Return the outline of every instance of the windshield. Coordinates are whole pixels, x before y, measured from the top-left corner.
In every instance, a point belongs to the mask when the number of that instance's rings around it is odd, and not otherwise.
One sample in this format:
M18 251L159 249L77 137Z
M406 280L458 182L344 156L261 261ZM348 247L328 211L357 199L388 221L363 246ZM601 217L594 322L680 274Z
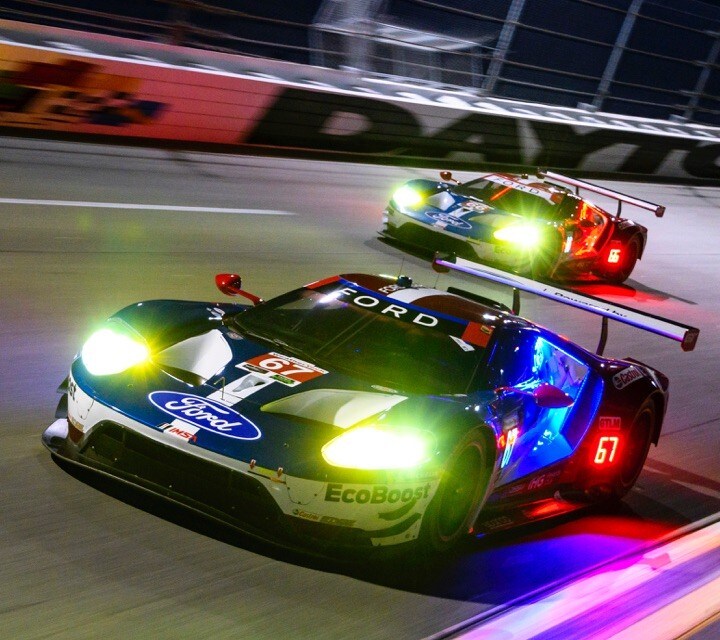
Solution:
M462 339L468 327L468 322L391 299L356 285L340 281L315 289L300 289L238 314L230 321L234 329L250 337L264 340L316 365L398 391L426 394L465 394L469 392L484 355L485 348Z
M551 193L544 189L536 188L530 185L495 176L491 178L482 178L466 183L454 188L454 191L458 194L476 198L496 208L507 212L530 217L554 218L559 215L561 205L566 195L560 191Z

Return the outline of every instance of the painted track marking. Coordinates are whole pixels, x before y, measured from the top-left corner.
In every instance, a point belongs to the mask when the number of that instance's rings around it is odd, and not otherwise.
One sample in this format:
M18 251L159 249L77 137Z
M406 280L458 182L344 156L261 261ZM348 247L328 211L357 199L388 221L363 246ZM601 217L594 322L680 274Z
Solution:
M95 208L166 211L191 212L225 213L251 215L263 215L294 216L292 212L278 210L239 208L230 208L195 206L125 203L74 201L30 199L0 198L0 204L47 206Z

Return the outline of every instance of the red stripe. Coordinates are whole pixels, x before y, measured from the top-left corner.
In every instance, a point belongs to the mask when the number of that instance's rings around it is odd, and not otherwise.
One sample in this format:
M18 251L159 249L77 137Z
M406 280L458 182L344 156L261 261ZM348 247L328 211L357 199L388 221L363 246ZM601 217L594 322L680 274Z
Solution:
M312 289L316 289L328 284L335 282L340 280L340 276L336 275L320 280L314 282L305 286L305 288Z

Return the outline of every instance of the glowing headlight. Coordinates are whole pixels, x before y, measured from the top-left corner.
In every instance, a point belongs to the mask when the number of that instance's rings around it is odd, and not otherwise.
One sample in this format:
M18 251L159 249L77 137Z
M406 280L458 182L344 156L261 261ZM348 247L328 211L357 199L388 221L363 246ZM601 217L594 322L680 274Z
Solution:
M149 356L149 350L147 346L136 340L126 335L109 328L104 328L97 331L87 340L82 349L81 356L84 366L93 375L108 375L118 373L147 360Z
M419 204L423 201L423 197L419 192L408 186L404 185L395 191L392 198L397 205L402 208L415 206Z
M418 432L397 432L370 426L351 429L327 443L322 449L322 455L327 462L334 466L359 469L388 469L411 468L428 459L428 444Z
M540 230L536 225L530 224L513 224L497 230L493 234L496 239L508 242L527 248L534 247L540 243L542 236Z

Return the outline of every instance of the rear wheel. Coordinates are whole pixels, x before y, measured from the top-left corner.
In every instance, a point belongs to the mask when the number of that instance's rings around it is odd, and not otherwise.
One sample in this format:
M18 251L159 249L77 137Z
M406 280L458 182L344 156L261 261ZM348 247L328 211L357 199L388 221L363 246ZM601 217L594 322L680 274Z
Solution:
M625 496L634 485L643 468L654 434L656 419L656 410L654 402L648 399L639 409L628 432L624 439L624 449L617 479L615 484L613 498L618 500Z
M424 517L420 537L421 544L429 550L444 552L453 548L470 533L473 525L486 496L490 474L490 463L486 450L486 441L479 429L474 429L459 442L448 459L442 474L440 485Z

